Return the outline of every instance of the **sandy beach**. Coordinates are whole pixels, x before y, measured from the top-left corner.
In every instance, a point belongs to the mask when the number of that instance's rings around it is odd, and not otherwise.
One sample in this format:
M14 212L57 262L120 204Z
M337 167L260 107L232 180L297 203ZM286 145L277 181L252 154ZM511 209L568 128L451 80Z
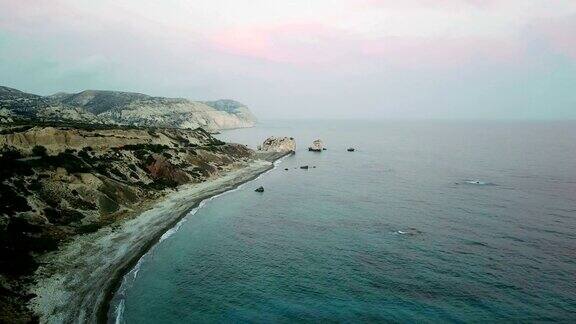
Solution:
M251 180L274 166L272 162L257 160L244 167L231 171L218 178L201 183L185 185L169 195L138 216L124 222L104 228L95 233L79 236L56 251L43 256L40 261L44 264L34 274L35 283L29 291L37 296L31 300L31 307L40 317L40 322L61 323L79 322L92 323L105 321L109 301L124 274L137 262L139 258L155 244L163 234L172 227L192 209L205 199L235 188L241 184Z

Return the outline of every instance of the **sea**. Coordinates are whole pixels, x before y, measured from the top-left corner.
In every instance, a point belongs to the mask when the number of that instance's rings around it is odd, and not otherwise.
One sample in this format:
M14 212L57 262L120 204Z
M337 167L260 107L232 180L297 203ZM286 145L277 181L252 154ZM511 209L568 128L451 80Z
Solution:
M163 237L125 277L113 300L108 321L115 323L329 323L397 322L401 323L576 322L576 122L546 121L476 121L270 120L254 128L225 131L218 138L255 147L271 135L295 137L298 152L277 162L275 168L252 182L203 203ZM322 139L327 150L312 153L306 149L314 139ZM261 185L266 190L262 193L253 191Z

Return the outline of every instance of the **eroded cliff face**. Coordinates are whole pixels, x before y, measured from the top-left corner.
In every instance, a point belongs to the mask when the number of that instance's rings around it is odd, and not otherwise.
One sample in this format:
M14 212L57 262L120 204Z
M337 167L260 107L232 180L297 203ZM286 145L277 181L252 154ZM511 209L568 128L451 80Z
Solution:
M154 97L142 94L125 92L88 90L73 94L61 93L50 96L41 96L25 93L18 90L0 86L0 122L6 123L19 120L52 121L63 121L93 124L108 124L154 127L194 129L200 127L210 131L216 131L225 129L251 127L255 125L256 120L247 107L237 102L229 100L222 100L211 102L201 102L178 98Z
M2 167L0 171L0 304L4 311L25 314L26 310L21 308L31 296L22 295L21 279L32 273L37 266L35 256L54 249L75 235L95 231L101 227L113 224L119 220L135 216L154 201L172 191L176 186L187 183L200 182L217 176L223 172L244 166L254 158L254 152L243 145L221 142L202 129L193 130L90 127L85 128L25 126L0 127L0 162ZM3 315L0 311L0 322Z

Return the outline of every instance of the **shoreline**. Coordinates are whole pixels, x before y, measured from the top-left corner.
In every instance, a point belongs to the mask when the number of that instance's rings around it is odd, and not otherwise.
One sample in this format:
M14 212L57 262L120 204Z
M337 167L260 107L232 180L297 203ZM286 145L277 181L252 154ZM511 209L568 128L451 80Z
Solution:
M271 167L255 175L251 178L243 182L239 182L238 184L231 188L215 194L196 201L194 205L162 233L154 239L150 246L145 250L123 270L121 275L117 278L114 278L115 283L108 293L105 304L100 310L97 317L98 323L117 323L117 317L110 317L113 315L117 316L116 310L112 310L114 298L119 289L121 289L125 278L129 274L134 270L147 254L151 252L155 246L177 232L180 226L188 216L192 216L203 207L204 203L221 196L235 191L239 189L244 185L261 177L271 171L275 169L277 163L290 154L287 154L280 157L274 157ZM176 228L176 230L168 236L164 237L168 232Z
M280 156L267 156L266 160L255 160L246 166L228 172L217 178L201 183L184 185L155 202L149 208L132 219L104 228L97 232L79 236L63 246L59 250L42 257L46 261L34 274L35 283L30 286L29 292L37 295L29 303L30 309L39 316L40 322L76 322L103 323L107 322L112 300L124 277L153 246L157 244L163 235L172 228L205 200L237 188L243 184L253 180L275 167L275 161L286 155Z

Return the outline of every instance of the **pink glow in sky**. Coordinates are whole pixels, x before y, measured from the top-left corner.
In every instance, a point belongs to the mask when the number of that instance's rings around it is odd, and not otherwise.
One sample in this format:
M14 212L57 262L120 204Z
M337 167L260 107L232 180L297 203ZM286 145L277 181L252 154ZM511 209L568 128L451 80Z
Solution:
M535 88L548 75L559 76L558 84L547 83L547 95L556 97L571 90L564 77L554 71L566 73L576 65L576 0L328 0L304 1L266 0L241 1L225 0L199 1L169 0L163 1L111 0L94 1L82 0L0 0L0 71L4 76L3 83L41 93L97 87L118 88L148 92L159 95L175 95L196 98L231 97L246 101L262 114L276 115L269 106L298 107L327 100L333 105L341 105L342 113L349 102L362 102L362 108L380 115L402 116L406 110L425 111L412 108L445 95L453 85L469 85L463 92L470 98L503 89L512 89L501 102L518 106L515 111L521 111L527 103L519 79L526 88ZM438 115L454 113L467 98L446 104L454 108L437 108ZM413 98L397 97L405 89L423 94L422 102ZM570 97L562 102L562 112L568 111ZM484 106L495 103L483 97ZM287 104L286 97L298 102ZM335 92L348 98L333 97Z

